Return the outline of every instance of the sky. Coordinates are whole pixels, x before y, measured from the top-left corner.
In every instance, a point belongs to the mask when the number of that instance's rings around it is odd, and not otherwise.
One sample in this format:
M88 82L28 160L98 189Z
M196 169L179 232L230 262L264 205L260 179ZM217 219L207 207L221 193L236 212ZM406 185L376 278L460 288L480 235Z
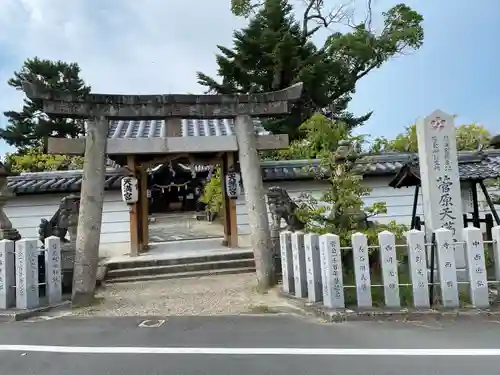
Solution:
M7 82L15 70L20 69L25 59L35 57L78 63L82 70L82 77L94 92L122 94L201 93L205 89L197 84L196 72L200 71L215 76L217 45L231 46L233 30L243 27L246 21L231 14L229 0L119 0L0 0L0 112L21 109L23 94L7 86ZM358 132L374 136L394 137L419 117L428 115L436 108L457 116L457 124L473 122L484 125L492 134L500 133L497 115L500 102L500 50L498 40L500 33L500 0L408 0L404 2L424 15L425 42L420 50L391 60L359 82L349 109L358 116L373 110L373 116ZM399 2L391 0L374 0L374 10L379 14ZM363 2L359 0L355 5L360 18L363 14ZM6 144L0 143L0 155L10 150ZM326 35L324 30L315 37L319 44ZM5 126L6 118L0 114L0 126ZM327 6L335 6L335 0L325 0Z

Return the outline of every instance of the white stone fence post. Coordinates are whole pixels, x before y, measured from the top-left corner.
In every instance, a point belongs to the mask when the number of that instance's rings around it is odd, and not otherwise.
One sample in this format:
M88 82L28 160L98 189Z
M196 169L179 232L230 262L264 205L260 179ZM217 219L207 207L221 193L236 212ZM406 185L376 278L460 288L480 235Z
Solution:
M403 306L419 309L427 309L431 307L430 301L429 266L428 261L431 244L425 244L425 232L413 229L405 233L405 243L397 244L396 237L393 233L386 231L379 232L377 245L368 246L368 239L364 233L356 233L352 235L350 246L341 248L339 235L335 234L320 235L300 232L283 232L280 237L283 274L283 292L332 309L343 309L347 307L372 308L374 304L374 291L377 287L384 297L376 302L390 309L398 309L402 307L402 289L411 296L407 298L411 306ZM442 228L435 231L435 246L439 279L435 284L440 292L441 306L449 308L459 308L460 304L455 252L465 249L470 301L474 307L484 308L489 306L488 290L483 235L481 229L472 227L463 228L463 242L455 242L451 230ZM500 282L500 226L493 228L493 250L496 278ZM353 267L347 275L344 269L347 255L351 257ZM380 274L374 278L374 270L369 268L371 263L380 263ZM403 264L401 255L406 255L407 264ZM374 259L373 249L378 252L378 259Z
M37 239L22 239L18 241L0 240L0 309L9 309L14 308L22 310L35 308L40 306L41 302L39 295L40 285L46 285L46 300L49 305L57 304L62 301L61 268L61 246L59 237L52 236L45 240L45 249L39 248ZM39 258L40 252L44 252L45 264L45 281L39 282Z
M15 252L14 242L10 240L1 240L0 243L0 309L7 309L15 306L16 298L16 293L15 286L16 282L15 271L15 259L14 250Z

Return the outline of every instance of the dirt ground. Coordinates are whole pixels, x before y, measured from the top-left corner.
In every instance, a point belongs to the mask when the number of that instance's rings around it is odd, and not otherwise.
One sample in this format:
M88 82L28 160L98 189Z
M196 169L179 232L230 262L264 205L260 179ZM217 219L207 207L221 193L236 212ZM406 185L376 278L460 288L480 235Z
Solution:
M258 313L298 312L298 308L278 295L278 287L265 294L257 294L255 274L239 274L180 279L161 280L127 283L109 284L99 290L96 297L96 304L90 307L74 310L74 315L91 316L155 316L178 315L208 315Z

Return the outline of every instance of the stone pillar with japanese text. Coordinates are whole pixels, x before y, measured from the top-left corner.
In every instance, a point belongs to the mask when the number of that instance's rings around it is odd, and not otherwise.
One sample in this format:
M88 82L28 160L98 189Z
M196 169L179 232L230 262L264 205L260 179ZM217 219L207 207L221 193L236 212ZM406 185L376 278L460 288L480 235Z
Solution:
M437 109L428 116L418 121L416 127L419 152L419 161L422 189L425 226L427 241L430 241L433 232L440 228L451 229L455 243L462 240L463 224L461 190L460 184L454 122L453 117ZM466 262L464 246L456 246L455 247L455 260L458 273L465 270Z

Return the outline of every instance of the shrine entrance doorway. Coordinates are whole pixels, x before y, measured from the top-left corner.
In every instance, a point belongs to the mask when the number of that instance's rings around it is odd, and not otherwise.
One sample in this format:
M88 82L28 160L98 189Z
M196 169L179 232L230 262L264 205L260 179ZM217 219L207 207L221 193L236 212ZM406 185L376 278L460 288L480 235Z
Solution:
M124 174L138 179L138 192L139 198L136 203L130 205L130 255L134 256L171 241L179 241L209 239L212 247L214 242L219 241L221 247L239 248L236 200L242 191L241 174L238 157L238 145L235 138L233 119L175 119L169 118L165 120L109 120L107 157L123 168ZM221 208L215 220L198 220L197 216L206 216L204 208L198 203L210 173L195 173L201 169L213 169L210 177L214 179L216 170L220 171L220 187L218 192ZM48 138L48 152L52 154L83 155L85 148L85 139ZM274 150L288 147L288 136L265 134L255 121L258 150ZM196 202L182 202L183 195L179 194L181 186L198 197ZM236 181L237 187L228 189L225 181ZM198 212L192 210L193 203L198 205ZM172 212L173 205L182 212ZM155 213L151 212L152 207L161 212ZM164 208L168 205L170 213ZM182 176L176 174L182 170ZM233 191L230 197L227 191Z
M187 157L184 155L166 156L163 160L159 159L144 164L141 168L146 168L148 172L147 195L147 209L149 214L148 229L149 243L154 245L173 241L219 239L221 244L226 237L230 237L230 232L225 227L226 223L231 223L231 215L235 215L234 222L236 218L236 212L231 210L225 210L224 203L231 207L231 201L224 202L225 195L217 186L226 155L208 155ZM232 241L232 247L237 247L237 236ZM204 202L205 198L209 198L208 204ZM233 232L237 233L237 228L233 228Z
M123 156L107 153L117 164L126 166L127 173L138 179L139 198L136 204L131 205L130 214L131 254L143 253L153 249L167 248L169 242L183 241L182 247L179 242L175 247L196 250L208 246L214 247L216 242L220 247L238 248L238 238L236 204L237 192L231 197L227 194L226 178L219 178L221 183L214 199L220 205L219 209L214 209L211 215L207 214L208 207L201 202L205 187L211 178L226 177L232 173L239 176L238 157L234 150L223 150L215 152L201 152L195 153L187 148L187 152L166 154L139 154ZM201 169L209 169L208 173L196 173ZM208 244L201 240L212 240ZM209 141L200 139L200 143ZM221 172L218 177L216 171Z

